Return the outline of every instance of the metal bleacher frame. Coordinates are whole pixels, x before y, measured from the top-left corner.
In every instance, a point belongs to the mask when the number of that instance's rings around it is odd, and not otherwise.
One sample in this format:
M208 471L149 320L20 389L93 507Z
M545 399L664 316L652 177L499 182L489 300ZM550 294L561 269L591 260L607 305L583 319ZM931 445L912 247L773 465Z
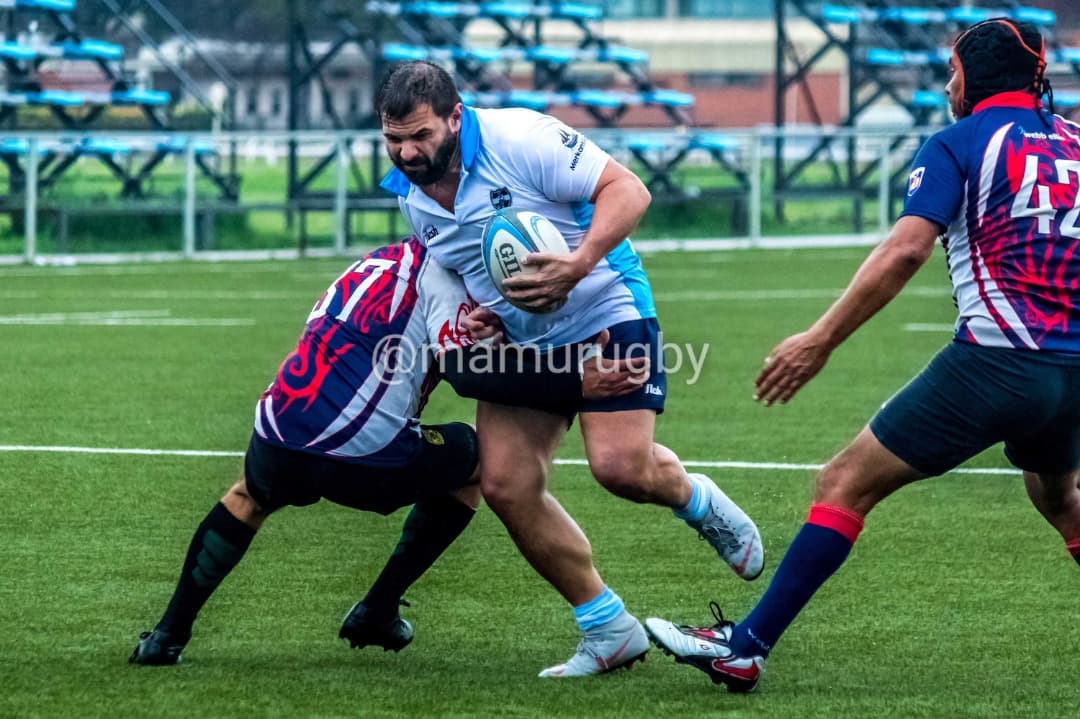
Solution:
M925 138L917 129L949 123L948 101L942 89L948 79L949 45L963 27L990 17L1004 15L1037 23L1047 37L1051 63L1080 75L1080 52L1061 47L1053 35L1054 13L1010 0L985 0L980 7L965 7L949 0L829 0L774 0L777 39L775 59L776 76L775 125L780 130L786 123L786 98L789 91L798 91L815 125L823 125L809 77L829 52L843 52L847 79L846 114L840 119L839 126L853 128L867 112L885 100L905 109L912 119L912 132L897 135L888 148L886 168L882 163L859 164L854 137L835 137L824 128L819 140L790 167L786 164L784 133L778 132L774 141L774 198L777 216L782 218L784 200L824 195L850 198L855 208L855 231L862 231L862 202L879 193L880 172L889 172L893 198L901 198L911 154ZM789 23L796 19L808 20L821 34L821 41L801 58L790 38ZM1059 93L1055 103L1064 115L1080 109L1080 98L1073 93ZM828 167L828 182L812 182L807 177L807 169L821 162ZM839 148L843 149L841 161L833 154Z
M604 14L598 5L550 0L508 2L368 1L355 10L321 17L319 54L310 22L301 19L296 0L289 0L289 130L308 130L305 109L313 91L321 97L323 111L335 129L346 129L346 122L336 112L324 75L334 58L348 45L358 46L372 66L372 76L378 78L395 62L426 59L441 65L454 75L466 103L478 107L525 107L543 112L571 106L585 110L608 137L618 136L606 149L628 153L641 165L645 181L658 199L681 199L698 194L696 188L680 188L676 171L691 154L708 158L734 179L734 187L709 192L736 197L736 217L744 210L750 182L741 164L744 147L718 132L691 130L693 95L657 87L647 73L647 53L619 45L604 36L597 24ZM302 172L294 143L289 149L289 203L301 213L301 235L305 210L324 211L330 202L329 193L312 189L318 177L333 166L339 151L329 153ZM348 151L351 172L350 207L393 210L397 204L376 186L384 165L382 147L371 147L370 168L366 182ZM570 69L577 63L601 64L616 71L629 87L622 91L585 87ZM663 112L672 129L617 130L630 107L655 107ZM494 24L501 37L492 48L472 46L465 36L468 24L482 20ZM530 68L531 89L514 88L510 75L514 68ZM545 41L545 27L554 22L562 24L563 38L556 44ZM373 116L366 123L378 127ZM737 222L745 229L745 216Z
M40 145L36 158L29 158L29 147L25 141L0 142L0 160L8 169L9 194L5 205L15 209L27 178L26 163L35 159L38 190L48 190L84 157L102 164L120 184L120 197L137 201L148 197L148 181L167 157L185 154L187 142L171 136L167 110L172 100L170 93L137 87L123 67L124 46L86 37L73 17L76 0L0 0L0 65L3 69L4 89L0 90L0 126L8 130L31 129L19 123L20 107L45 107L65 130L64 138ZM95 64L110 89L104 92L74 92L42 86L40 71L47 62L58 59ZM94 137L95 126L110 107L137 107L155 136L129 141ZM201 143L193 149L198 170L215 185L223 200L236 201L239 181L233 165L227 174L216 169L217 152L209 144ZM44 21L49 29L38 34L48 42L20 43L19 30ZM115 3L105 3L116 12Z

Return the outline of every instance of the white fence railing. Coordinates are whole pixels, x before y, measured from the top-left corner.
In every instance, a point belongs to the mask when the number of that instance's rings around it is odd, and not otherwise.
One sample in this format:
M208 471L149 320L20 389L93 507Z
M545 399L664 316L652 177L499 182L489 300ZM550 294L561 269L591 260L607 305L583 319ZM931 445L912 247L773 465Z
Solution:
M0 261L28 263L111 257L130 259L215 258L228 256L206 240L219 214L278 213L291 228L298 212L303 228L307 214L321 215L323 246L309 247L302 228L301 240L283 239L275 246L234 253L239 256L348 253L353 215L378 211L387 216L387 233L396 230L393 199L377 190L378 173L390 168L378 131L349 132L239 133L172 135L165 142L159 133L94 133L100 152L76 148L85 137L64 133L28 133L3 136L7 148L20 148L6 156L8 191L0 202L0 213L11 219ZM724 236L688 237L676 231L668 238L642 243L657 248L698 248L782 246L803 243L847 244L877 241L887 232L893 215L895 170L906 168L921 140L933 132L933 128L850 129L846 128L758 128L733 130L593 130L585 133L621 161L630 162L649 179L667 178L684 198L717 196L717 202L736 201L745 217L741 230ZM74 251L67 245L69 217L95 214L114 216L149 214L180 220L175 247L156 251L132 237L119 252ZM800 190L819 185L816 197L827 199L829 183L847 190L843 197L877 205L868 232L813 232L814 227L800 227L800 233L786 232L777 221L764 231L764 219L778 214L781 203L798 201ZM830 146L818 156L816 176L796 183L783 194L774 193L777 147L782 147L780 170L797 164L827 138ZM211 171L229 171L237 162L242 183L238 199L224 200L210 178ZM290 147L295 147L296 177L324 164L308 195L289 197ZM49 177L59 158L74 153L79 159L68 164L66 177ZM138 176L138 199L119 199L121 185L127 186ZM42 213L56 220L43 243ZM155 153L162 155L144 177L138 172ZM857 172L861 179L853 185L849 175ZM21 237L21 253L11 251ZM672 197L655 193L658 202Z

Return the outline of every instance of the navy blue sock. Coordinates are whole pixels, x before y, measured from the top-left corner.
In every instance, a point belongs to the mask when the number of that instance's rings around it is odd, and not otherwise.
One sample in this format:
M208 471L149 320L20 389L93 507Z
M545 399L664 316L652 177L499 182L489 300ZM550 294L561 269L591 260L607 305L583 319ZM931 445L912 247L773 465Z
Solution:
M243 556L256 533L255 529L233 516L220 501L208 514L196 531L191 541L176 589L163 617L156 628L167 631L180 637L190 636L192 626L199 611L228 573L233 569Z
M740 656L767 656L776 642L817 590L843 564L863 524L862 517L846 509L819 504L811 506L810 516L788 549L765 594L747 617L733 628L731 644L734 653Z

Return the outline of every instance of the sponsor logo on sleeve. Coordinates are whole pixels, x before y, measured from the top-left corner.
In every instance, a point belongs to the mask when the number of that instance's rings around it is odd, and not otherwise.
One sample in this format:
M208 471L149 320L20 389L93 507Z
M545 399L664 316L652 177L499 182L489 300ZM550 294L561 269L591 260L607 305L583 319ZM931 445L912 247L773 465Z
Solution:
M907 195L911 198L920 189L925 175L925 167L919 167L912 171L909 178L909 183Z
M561 128L559 131L562 144L569 149L573 149L578 142L579 138L579 134L566 128Z

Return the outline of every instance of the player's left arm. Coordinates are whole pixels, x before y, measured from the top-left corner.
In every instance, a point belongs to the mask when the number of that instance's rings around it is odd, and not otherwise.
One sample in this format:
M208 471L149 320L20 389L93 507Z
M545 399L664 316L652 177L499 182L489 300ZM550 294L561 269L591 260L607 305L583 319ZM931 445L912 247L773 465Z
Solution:
M765 359L765 367L756 379L755 399L769 406L776 402L785 403L823 368L832 351L856 330L893 299L932 254L935 241L944 229L938 223L918 216L910 215L901 218L894 227L890 237L876 248L860 267L842 296L806 331L787 338L773 349Z
M589 229L576 249L568 255L541 253L530 254L524 262L538 268L535 273L511 278L503 282L509 297L533 309L540 309L548 304L560 301L610 252L632 232L649 206L651 199L649 191L635 174L612 158L608 158L590 199L593 206L593 215Z

